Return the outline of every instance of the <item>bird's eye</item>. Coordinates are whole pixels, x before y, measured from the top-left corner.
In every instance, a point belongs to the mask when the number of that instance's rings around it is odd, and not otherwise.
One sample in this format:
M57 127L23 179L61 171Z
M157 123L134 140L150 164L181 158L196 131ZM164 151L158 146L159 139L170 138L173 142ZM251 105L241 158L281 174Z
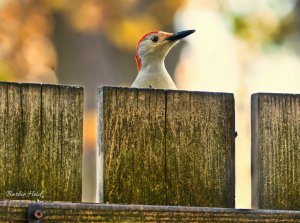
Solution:
M159 36L155 35L151 37L152 42L157 42L159 38L157 37Z

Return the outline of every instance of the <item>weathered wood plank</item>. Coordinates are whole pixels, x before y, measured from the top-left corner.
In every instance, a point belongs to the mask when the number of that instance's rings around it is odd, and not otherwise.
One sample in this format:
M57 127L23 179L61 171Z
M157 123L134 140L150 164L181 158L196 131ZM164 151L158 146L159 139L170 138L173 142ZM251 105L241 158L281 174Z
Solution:
M59 187L61 185L65 185L59 190L63 190L62 194L57 194L57 198L54 200L68 200L71 198L79 200L73 200L76 201L81 200L82 192L82 149L83 127L83 88L73 87L69 86L65 86L60 89L60 104L61 108L60 110L62 118L61 120L61 124L63 131L61 131L61 157L64 157L58 163L61 169L66 171L59 171L59 178L60 182L57 182Z
M59 174L60 166L59 164L53 156L61 155L60 152L62 149L61 147L62 135L60 131L52 131L55 129L62 129L62 116L60 111L62 108L60 105L60 92L59 88L55 88L45 85L47 86L43 86L42 101L48 103L42 103L42 120L41 121L43 126L42 129L42 145L41 149L42 149L40 160L41 160L42 180L42 185L48 185L48 187L44 188L44 193L50 195L49 200L59 200L57 191L59 187L64 179L60 179L57 175ZM52 179L58 179L56 181ZM43 111L48 111L44 113Z
M0 157L0 179L0 186L1 195L0 199L52 200L71 201L81 201L81 176L82 130L83 102L83 88L58 85L51 85L29 84L6 83L0 82L0 99L4 99L0 103L0 152L3 156Z
M97 204L73 203L58 203L60 202L51 203L43 202L38 204L42 206L45 211L43 220L45 223L50 222L96 222L94 223L103 222L188 222L199 222L203 223L216 222L236 222L255 223L259 222L263 223L286 222L300 222L300 211L258 210L246 210L219 208L204 208L176 206L161 206L139 205L119 205ZM34 202L6 201L0 201L0 221L4 223L11 223L26 222L26 212L28 208Z
M99 135L103 137L99 140L100 156L104 153L104 183L105 185L101 202L118 203L122 202L129 203L142 203L153 204L164 203L165 199L162 195L165 189L164 184L164 164L165 160L164 143L164 113L162 105L165 105L165 97L154 91L150 94L145 90L137 91L132 89L125 91L121 88L104 88L100 90L101 97L99 98L100 120Z
M99 172L100 202L111 203L177 205L190 205L228 207L234 207L234 100L232 94L173 91L169 91L150 89L136 89L112 87L103 87L98 92L99 123L98 127L99 137Z
M41 175L42 171L36 171L41 169L41 164L42 163L38 162L41 155L41 112L41 85L22 84L20 87L21 91L21 111L20 134L20 140L19 151L17 151L19 157L18 161L19 165L17 171L19 172L18 177L18 190L23 192L27 192L34 191L39 193L43 191L43 187L40 182L42 178ZM7 128L11 128L8 125ZM33 163L34 160L37 163Z
M167 93L166 133L167 181L167 190L168 204L175 205L189 205L211 207L234 207L235 200L234 157L234 134L235 130L234 117L234 99L232 94L212 93L186 92L171 91Z
M4 156L0 158L1 166L4 166L4 168L0 169L3 183L4 184L4 188L0 190L4 192L4 197L1 198L10 197L8 192L13 191L17 191L19 184L18 173L19 161L20 136L21 122L21 89L19 85L15 84L6 84L4 83L0 88L4 88L2 92L7 94L0 96L6 98L5 111L2 121L1 126L3 126L5 134L0 136L3 137L3 145L1 142L0 146L4 152Z
M300 95L282 94L271 94L264 93L252 95L252 191L252 204L255 208L278 209L286 209L299 210L300 208L300 142Z
M4 145L5 143L5 137L6 133L5 128L6 124L7 102L7 87L3 87L1 88L0 89L0 145ZM0 197L4 197L5 195L5 183L4 181L0 181L0 188L2 188L2 190L0 190ZM3 179L5 175L5 171L2 171L5 169L4 162L0 162L0 178ZM5 157L5 148L4 146L0 146L0 157Z

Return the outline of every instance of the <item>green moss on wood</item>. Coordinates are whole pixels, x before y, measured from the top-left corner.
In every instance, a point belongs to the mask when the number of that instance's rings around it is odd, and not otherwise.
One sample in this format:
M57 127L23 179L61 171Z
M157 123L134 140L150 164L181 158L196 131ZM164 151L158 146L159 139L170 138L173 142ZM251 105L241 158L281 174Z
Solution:
M278 209L290 209L299 210L300 206L300 202L299 198L300 194L300 134L300 95L282 94L256 94L252 96L252 163L252 186L253 190L252 197L253 206L257 208Z
M143 204L178 205L228 207L234 207L234 100L232 94L192 92L182 91L169 91L150 89L134 89L110 87L104 87L99 90L99 140L100 158L104 157L103 194L103 202L114 203Z
M81 201L81 169L82 147L83 88L58 85L24 84L10 83L0 83L0 167L0 190L0 199L50 200Z

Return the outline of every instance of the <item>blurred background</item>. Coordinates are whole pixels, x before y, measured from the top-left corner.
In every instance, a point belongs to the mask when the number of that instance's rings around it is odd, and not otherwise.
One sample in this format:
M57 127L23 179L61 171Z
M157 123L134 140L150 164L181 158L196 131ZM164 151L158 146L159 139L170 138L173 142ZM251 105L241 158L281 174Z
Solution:
M225 92L234 92L236 101L236 128L238 132L236 143L236 206L240 208L250 208L250 94L256 92L275 92L300 93L300 14L300 3L296 0L174 0L170 1L152 0L116 0L112 1L98 0L0 0L0 81L57 83L81 85L85 86L84 150L83 201L95 201L95 179L96 120L96 91L99 86L104 85L130 86L137 74L134 56L136 43L142 34L154 30L161 30L172 32L188 29L197 29L196 33L188 37L172 50L166 60L166 67L175 80L179 89Z

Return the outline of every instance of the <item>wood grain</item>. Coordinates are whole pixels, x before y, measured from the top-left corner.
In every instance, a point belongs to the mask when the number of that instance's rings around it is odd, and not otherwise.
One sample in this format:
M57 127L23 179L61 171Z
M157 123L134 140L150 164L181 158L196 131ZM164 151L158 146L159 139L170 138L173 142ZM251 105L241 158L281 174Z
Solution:
M0 191L2 199L6 197L6 193L10 190L17 191L18 187L18 177L19 155L20 140L21 118L21 89L19 85L15 84L9 84L3 83L0 88L1 93L0 98L1 96L0 104L1 110L0 119L1 133L0 142L1 140L0 149L1 153L0 160L0 166L4 168L0 168L0 173L1 178L0 183L1 187Z
M144 203L151 204L164 203L166 198L162 195L165 191L164 179L165 181L164 170L165 154L164 135L165 115L164 110L165 100L164 96L154 93L150 94L146 91L124 90L120 88L105 88L99 101L101 121L99 131L103 138L100 141L100 153L104 153L104 182L106 186L104 188L104 201L111 203L118 203L122 202L134 204Z
M176 206L161 206L139 205L120 205L98 204L76 203L62 203L56 202L52 203L42 202L38 204L44 209L45 213L43 220L44 223L53 222L92 222L96 223L101 222L186 222L196 222L205 223L216 222L229 223L236 222L255 223L259 222L263 223L286 222L300 222L300 211L251 210L228 209L226 208L204 208ZM34 202L6 201L0 201L0 222L5 223L20 223L26 222L26 212L28 208Z
M98 98L99 118L98 125L99 169L98 173L100 201L107 203L140 204L208 206L223 207L234 207L234 100L232 94L191 92L183 91L169 91L150 89L138 89L111 87L104 87L99 89Z
M232 95L219 93L181 92L172 91L167 93L166 132L166 154L167 190L167 204L172 205L187 205L211 207L234 207L234 187L234 134L235 130L234 121L234 100Z
M27 84L7 83L0 82L0 168L0 187L1 195L0 199L50 200L73 201L81 201L81 175L83 104L83 88L58 85Z
M282 94L269 94L263 93L261 94L256 94L252 96L252 191L252 204L255 208L278 209L283 209L300 210L300 155L300 95Z

